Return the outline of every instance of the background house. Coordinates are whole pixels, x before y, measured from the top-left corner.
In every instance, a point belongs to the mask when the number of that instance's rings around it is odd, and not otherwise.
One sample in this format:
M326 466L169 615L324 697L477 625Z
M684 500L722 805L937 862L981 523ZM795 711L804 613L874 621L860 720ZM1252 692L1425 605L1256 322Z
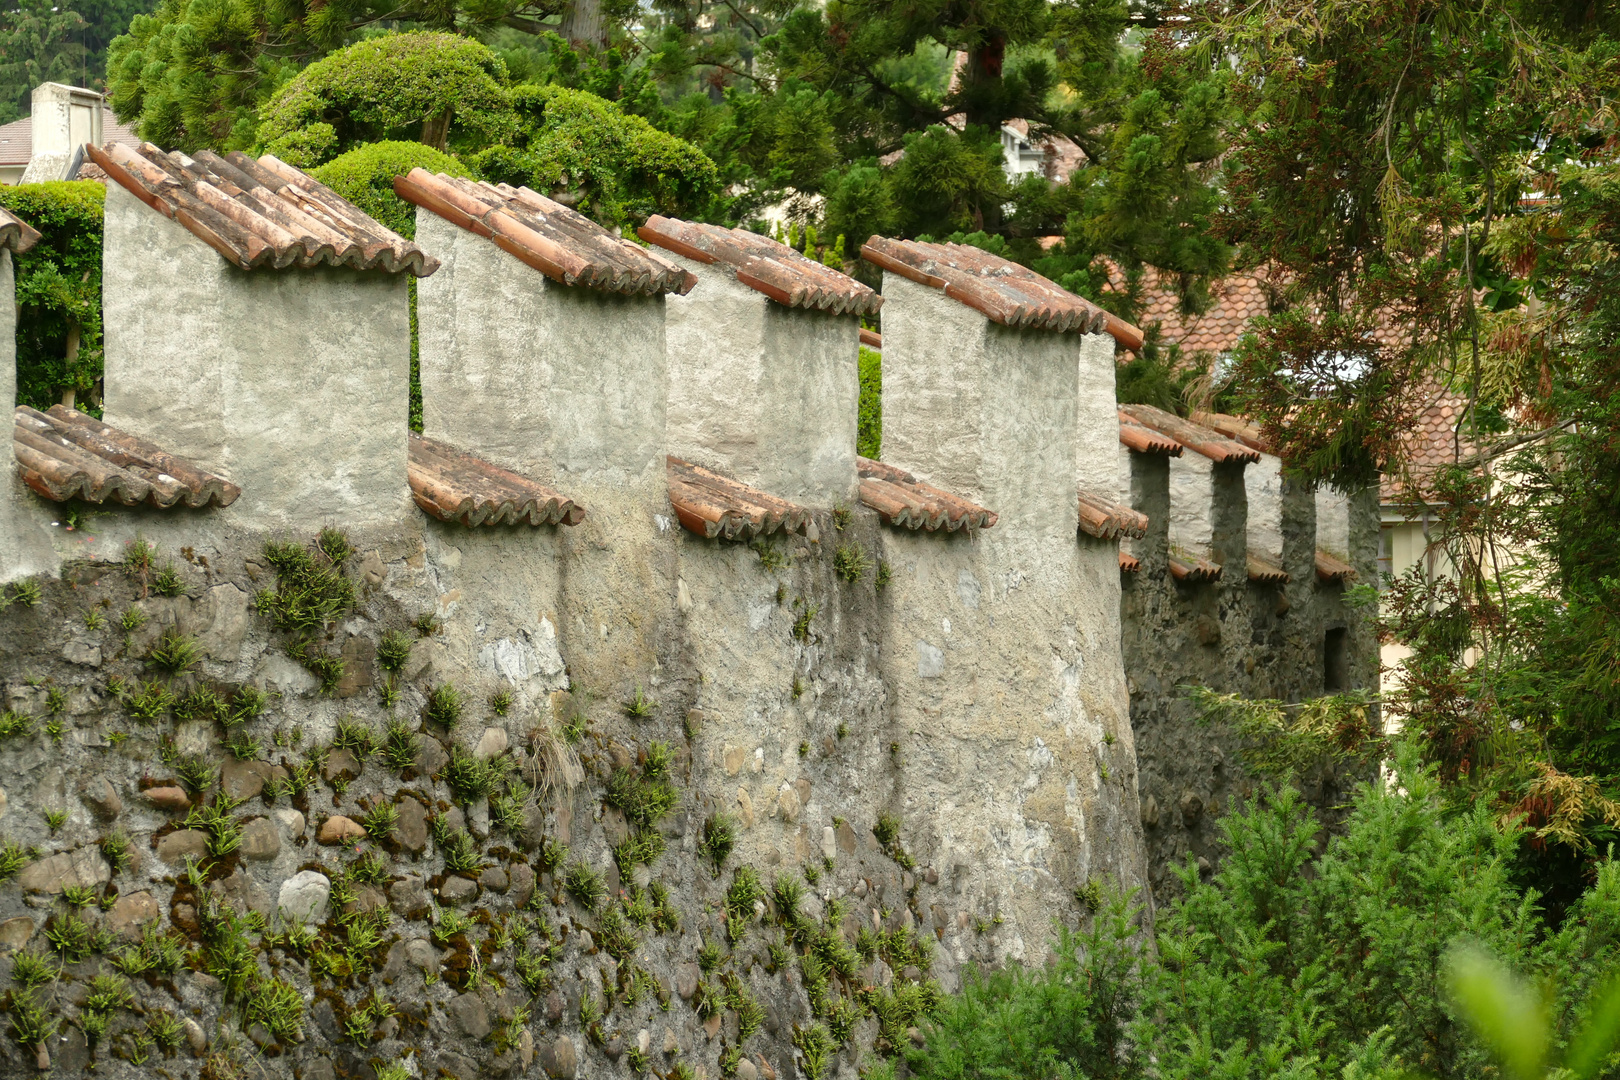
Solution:
M99 92L47 81L34 89L30 116L0 127L0 184L14 185L19 183L66 179L84 175L72 167L84 160L79 150L87 143L103 145L109 142L138 146L141 142L131 129L119 123Z

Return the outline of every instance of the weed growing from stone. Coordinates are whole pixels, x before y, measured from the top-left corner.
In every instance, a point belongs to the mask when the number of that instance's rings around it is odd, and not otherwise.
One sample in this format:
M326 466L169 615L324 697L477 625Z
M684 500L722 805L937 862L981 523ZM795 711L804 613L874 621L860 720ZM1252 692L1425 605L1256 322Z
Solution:
M429 637L436 633L440 627L440 622L435 613L430 610L419 614L411 624L420 637Z
M606 895L606 887L600 875L583 861L576 860L570 863L564 874L564 886L567 893L588 910L595 910Z
M83 620L86 630L93 632L101 630L105 624L105 617L99 610L92 608L84 613Z
M336 690L344 675L346 664L342 658L329 656L317 651L311 639L306 637L296 640L287 646L287 654L317 678L319 693L330 694Z
M426 707L427 718L448 730L452 730L461 719L463 708L462 696L453 684L446 683L432 689Z
M852 515L851 509L844 503L839 503L832 508L831 513L832 522L835 530L841 532L849 525Z
M551 971L553 960L550 949L543 949L538 952L532 951L525 945L520 947L514 962L514 967L525 990L535 999L549 992L553 982Z
M194 795L200 794L212 785L215 777L214 769L205 759L197 755L186 755L175 764L175 773L186 789Z
M599 920L595 935L597 944L620 964L625 963L640 945L640 941L618 908L610 905Z
M838 1045L825 1027L820 1022L795 1027L792 1041L803 1057L803 1068L808 1080L818 1080L825 1073L829 1057L836 1052Z
M246 1008L246 1023L260 1023L280 1043L295 1043L303 1031L303 996L292 985L276 978L266 978L254 986Z
M417 736L405 722L391 719L386 726L382 752L387 766L397 771L403 771L414 766L419 744Z
M379 1066L376 1070L376 1080L411 1080L411 1075L407 1067L402 1063L397 1061Z
M538 861L542 869L546 872L553 872L566 861L569 854L569 846L549 837L543 840L540 846L538 854Z
M802 643L808 643L810 639L812 622L819 609L814 605L805 604L796 617L792 629L792 636ZM797 608L802 602L802 597L794 604Z
M622 704L622 710L627 717L639 720L646 720L651 718L657 707L658 703L645 694L642 687L638 685L631 698Z
M838 546L834 553L833 563L834 571L840 579L848 583L857 583L871 570L871 560L859 546L852 544Z
M699 980L692 999L692 1006L696 1014L701 1018L706 1020L722 1012L725 1006L724 994L705 982Z
M239 733L232 738L227 745L228 750L237 760L253 760L259 757L261 750L258 740L243 733Z
M621 878L627 879L637 864L650 866L664 853L665 845L663 837L655 831L647 830L638 830L615 845L612 850L613 857L620 870Z
M8 738L16 736L25 736L33 732L33 720L31 716L13 711L7 710L0 714L0 738Z
M69 702L67 690L59 687L51 687L47 693L46 708L47 714L55 716L62 713L67 709Z
M245 685L238 688L232 696L229 710L222 721L228 726L234 726L255 718L262 714L267 707L270 695L261 689L250 685Z
M60 829L66 821L68 817L68 811L59 809L54 810L48 809L44 811L44 816L49 829L53 833Z
M498 779L497 769L490 760L479 758L457 747L452 747L450 758L441 775L454 797L466 804L489 794Z
M649 888L649 894L653 909L653 927L661 933L678 933L680 925L679 911L673 906L668 888L662 882L651 882Z
M509 688L503 688L491 695L488 702L491 712L498 717L505 717L514 703L514 697Z
M474 923L470 917L452 908L442 908L435 906L433 910L432 936L441 945L446 944L458 935L465 933Z
M131 1008L135 1004L127 981L119 976L107 974L98 974L91 979L82 1008L98 1012L109 1012L115 1009Z
M795 676L791 688L791 695L793 700L798 700L802 697L805 687L801 677ZM804 756L808 751L808 743L801 743L802 750L800 756Z
M256 610L269 618L277 629L298 634L308 634L323 628L350 608L354 600L354 586L341 573L341 560L331 560L321 548L313 551L295 543L270 541L264 547L263 556L277 573L277 590L260 590L255 597Z
M116 967L129 977L139 977L149 972L165 976L172 975L179 971L185 959L184 943L167 932L161 930L155 925L149 925L146 929L141 942L137 945L126 949L114 962Z
M470 835L463 830L453 830L445 843L441 844L446 869L451 872L472 874L478 872L482 867L482 857Z
M88 958L94 949L95 935L89 926L78 915L71 913L51 916L45 928L46 941L64 963L79 963Z
M399 822L399 810L395 804L388 802L377 802L366 814L361 822L369 838L380 841L390 838L396 830Z
M155 1043L166 1050L175 1050L183 1037L184 1028L182 1021L171 1012L165 1009L148 1014L146 1031Z
M410 636L398 630L388 630L381 636L376 649L376 654L379 665L383 670L390 672L400 672L408 662L413 642Z
M767 541L755 541L751 546L758 555L761 566L769 572L777 572L786 568L791 564L786 552L779 547Z
M736 869L733 882L726 892L724 904L728 934L734 944L740 941L746 934L748 923L756 916L755 905L764 901L766 894L756 871L750 866L745 865Z
M726 860L734 849L736 842L735 825L729 816L722 812L708 816L704 822L698 849L699 855L712 863L714 876L718 877Z
M100 841L100 851L115 873L119 873L128 867L131 861L131 843L127 835L121 830L109 834Z
M789 875L778 875L773 881L771 896L777 910L777 917L779 924L790 929L797 926L800 918L798 908L806 893L805 888L798 879Z
M201 651L195 640L172 628L165 631L148 655L148 662L174 676L187 671L201 660Z
M892 579L892 571L890 565L885 561L879 561L875 578L875 589L882 592L890 583Z
M391 710L397 706L401 695L401 691L396 679L392 677L387 677L379 685L379 704L386 710Z
M130 607L123 612L120 618L120 628L127 633L132 633L143 627L148 618L140 608Z
M13 1038L21 1045L31 1048L45 1042L56 1033L58 1023L52 1020L46 1009L34 999L31 990L20 993L14 992L11 996L10 1011L12 1020L11 1031Z
M787 972L792 966L792 953L784 940L779 938L767 944L767 954L769 970L778 974Z
M344 717L337 722L333 748L349 750L362 763L375 750L375 735L371 728L351 717Z
M27 863L30 857L29 852L12 840L7 840L0 847L0 882L8 881L18 873Z
M163 567L156 572L152 579L152 590L164 597L176 597L185 595L188 590L185 581L172 562L166 562Z
M803 875L808 883L813 886L819 883L820 872L816 866L812 863L805 863L802 869Z
M679 794L665 777L667 770L667 759L657 760L651 754L639 775L627 767L616 768L609 778L604 790L604 801L623 812L630 822L645 829L651 829L678 804Z
M96 902L95 892L92 888L76 885L70 885L63 888L61 896L66 903L75 908L83 908Z
M33 951L19 952L14 960L11 975L13 984L26 990L55 980L60 974L60 969L52 964L45 956Z
M175 717L181 721L205 721L218 719L223 720L229 715L229 708L225 699L207 685L198 685L190 691L175 698L172 707Z
M639 1046L631 1046L626 1052L625 1056L627 1065L632 1073L644 1073L648 1071L650 1064L648 1055L640 1050Z
M149 578L152 572L156 553L155 547L141 535L134 540L127 542L121 565L127 577L140 581L143 599L147 594Z

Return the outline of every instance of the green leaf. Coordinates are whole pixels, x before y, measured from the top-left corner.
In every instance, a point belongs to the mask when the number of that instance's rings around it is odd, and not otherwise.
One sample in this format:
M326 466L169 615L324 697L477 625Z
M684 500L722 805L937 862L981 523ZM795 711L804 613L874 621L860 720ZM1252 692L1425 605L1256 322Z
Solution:
M1446 960L1448 985L1455 1004L1475 1033L1485 1042L1510 1074L1522 1080L1539 1080L1543 1076L1549 1038L1549 1019L1545 1002L1488 953L1474 944L1455 947Z

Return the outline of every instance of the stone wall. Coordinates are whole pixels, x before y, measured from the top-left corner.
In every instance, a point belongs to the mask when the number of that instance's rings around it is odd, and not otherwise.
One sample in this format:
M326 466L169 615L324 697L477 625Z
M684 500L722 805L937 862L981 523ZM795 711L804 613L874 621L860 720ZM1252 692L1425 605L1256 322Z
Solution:
M96 509L68 532L56 504L17 500L18 529L45 538L40 561L0 567L17 601L0 613L1 772L0 969L20 1038L0 1041L8 1073L47 1066L66 1075L328 1078L622 1075L854 1076L863 1055L895 1049L933 996L956 988L965 965L1045 957L1055 920L1080 926L1093 881L1135 888L1147 880L1120 646L1114 547L1075 537L1080 431L1112 393L1100 341L998 327L935 292L897 282L886 306L896 461L999 511L1001 522L978 536L896 532L850 499L819 504L810 534L745 545L699 539L675 523L666 497L667 301L558 287L479 238L424 217L417 237L444 265L419 291L426 433L553 486L588 509L579 526L470 529L428 518L405 500L404 285L383 275L231 270L114 187L108 205L108 417L243 484L241 500L225 510ZM724 462L738 474L786 476L749 452L819 462L820 427L804 423ZM761 423L803 403L790 383L759 379ZM853 317L795 312L852 342ZM931 381L963 389L966 413L928 395ZM373 409L367 384L374 376L398 392ZM349 369L320 352L329 339L351 351ZM820 465L805 484L839 491ZM936 348L947 322L966 336Z
M1248 466L1214 463L1188 449L1180 460L1123 452L1130 478L1132 505L1150 516L1149 536L1131 542L1142 571L1124 575L1122 602L1123 649L1140 777L1139 792L1153 895L1160 904L1181 892L1176 870L1191 860L1206 874L1219 862L1217 818L1236 799L1252 797L1262 781L1244 766L1242 740L1229 730L1200 723L1184 689L1195 684L1223 693L1296 702L1333 690L1377 689L1378 671L1374 611L1344 604L1345 585L1319 580L1313 561L1318 548L1350 559L1360 582L1375 582L1378 520L1375 492L1350 496L1312 491L1286 477L1271 454ZM1330 824L1355 782L1366 778L1329 770L1302 779L1307 797ZM1167 548L1175 543L1223 566L1221 578L1213 583L1179 583L1166 570ZM1244 570L1248 551L1279 564L1290 578L1285 586L1251 582ZM1329 687L1325 667L1330 647L1343 659L1344 686Z

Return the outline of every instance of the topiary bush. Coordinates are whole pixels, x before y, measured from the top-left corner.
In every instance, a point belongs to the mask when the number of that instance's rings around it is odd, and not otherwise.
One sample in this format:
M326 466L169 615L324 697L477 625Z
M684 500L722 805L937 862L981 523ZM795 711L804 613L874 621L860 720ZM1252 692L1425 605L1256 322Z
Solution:
M43 410L63 400L66 391L73 391L73 404L97 417L101 416L99 384L103 373L102 312L101 306L102 246L105 188L93 181L52 182L0 187L0 204L41 233L42 238L30 251L14 257L18 319L16 331L17 402Z
M419 142L407 141L383 141L358 147L312 170L311 175L353 203L368 215L407 239L415 239L416 208L394 194L393 180L417 167L457 177L475 178L475 173L456 157Z
M447 33L413 32L383 35L348 46L310 65L284 86L263 106L257 138L266 151L304 169L319 165L366 143L413 137L440 150L453 146L485 145L506 138L516 130L517 119L507 93L505 64L487 47L469 38Z

